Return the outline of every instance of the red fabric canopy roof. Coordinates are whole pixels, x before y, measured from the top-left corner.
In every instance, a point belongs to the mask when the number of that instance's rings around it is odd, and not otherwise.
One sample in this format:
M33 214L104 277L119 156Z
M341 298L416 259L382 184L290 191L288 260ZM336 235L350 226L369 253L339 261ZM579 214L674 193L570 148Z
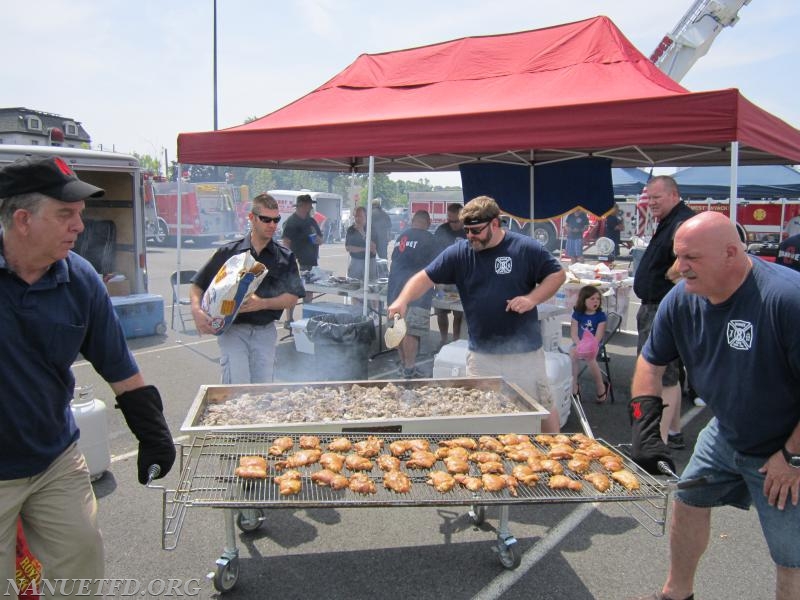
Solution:
M460 39L420 48L362 56L331 80L288 106L247 124L215 132L183 133L178 138L178 160L183 163L331 170L367 171L367 157L376 156L376 171L455 170L459 164L483 160L524 165L587 155L611 157L614 166L730 164L730 142L739 141L741 164L800 163L800 132L749 102L735 89L691 94L659 70L604 16L584 21L521 33Z

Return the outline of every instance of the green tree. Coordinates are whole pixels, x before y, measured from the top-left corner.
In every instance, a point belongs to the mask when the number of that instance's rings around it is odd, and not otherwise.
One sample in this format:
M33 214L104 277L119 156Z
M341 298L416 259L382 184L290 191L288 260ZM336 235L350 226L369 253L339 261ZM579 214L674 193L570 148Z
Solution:
M147 154L139 154L134 152L133 155L139 161L141 169L144 171L148 171L154 174L161 174L161 164L159 160Z

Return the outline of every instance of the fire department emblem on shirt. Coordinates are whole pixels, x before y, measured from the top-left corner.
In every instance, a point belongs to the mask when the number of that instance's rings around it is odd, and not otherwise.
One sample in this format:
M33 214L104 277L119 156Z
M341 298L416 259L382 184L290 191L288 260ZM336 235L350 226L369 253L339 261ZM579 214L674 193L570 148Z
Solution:
M505 256L507 257L498 257L495 262L495 270L496 274L507 274L511 273L512 267L512 261L511 257Z
M752 324L746 321L736 320L732 320L728 322L727 333L727 340L730 347L737 350L749 350L752 345L753 328Z

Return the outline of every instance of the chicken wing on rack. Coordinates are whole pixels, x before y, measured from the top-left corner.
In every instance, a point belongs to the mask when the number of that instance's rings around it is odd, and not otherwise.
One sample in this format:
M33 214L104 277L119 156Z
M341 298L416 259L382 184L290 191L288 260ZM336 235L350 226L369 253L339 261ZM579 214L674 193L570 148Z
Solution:
M260 456L242 456L239 460L239 466L235 469L234 474L240 478L249 479L265 479L267 476L267 460Z
M335 472L329 469L322 469L311 474L311 480L324 487L329 487L334 490L340 490L348 487L349 481L347 477L337 472Z
M320 449L320 441L318 437L313 435L304 435L299 437L298 443L301 449Z
M462 473L468 473L470 468L469 462L463 458L455 457L451 457L449 456L443 461L448 472L452 474Z
M281 475L275 477L274 480L279 486L279 493L282 495L294 495L300 493L302 485L301 477L303 476L296 470L289 470Z
M383 440L374 436L368 436L367 439L355 443L353 447L354 452L362 457L369 458L373 457L379 454L383 446L384 442Z
M375 484L365 473L355 473L350 477L349 484L349 489L354 492L362 494L375 494L377 491Z
M563 468L558 460L550 459L544 459L540 461L540 463L543 469L553 475L559 475L563 473Z
M467 437L461 437L452 439L440 441L438 446L443 446L451 448L454 447L461 447L465 448L469 450L473 450L477 449L478 445L474 439Z
M536 458L540 459L545 458L544 453L532 444L520 444L512 446L505 446L505 455L507 458L516 462L525 462L532 458Z
M354 454L348 454L345 459L345 467L351 471L367 471L373 469L373 463L367 458Z
M577 473L584 473L589 470L590 465L590 461L584 458L578 457L574 457L567 462L567 468Z
M622 458L617 455L612 454L610 455L602 456L597 459L603 466L607 470L611 472L619 471L624 469L624 462Z
M395 471L400 469L401 463L398 457L385 454L381 454L383 455L379 455L376 461L379 468L383 471Z
M458 446L452 447L440 447L434 452L438 459L451 458L456 458L466 460L471 452L468 449Z
M539 476L533 471L529 465L521 464L514 467L511 474L521 483L528 486L534 486L539 480Z
M428 475L426 482L439 492L444 493L449 492L454 486L456 482L452 475L443 471L431 471Z
M502 459L498 453L487 451L477 451L469 454L469 460L476 463L494 462L498 462L502 460Z
M603 473L595 472L584 475L584 479L590 482L598 491L602 493L606 491L610 488L611 484L608 476Z
M286 460L276 462L274 467L278 470L282 470L286 468L292 469L307 466L318 462L321 456L321 451L318 449L309 449L305 450L300 450L286 457Z
M503 451L504 447L504 444L494 437L485 435L479 437L478 444L481 450L489 451L498 453Z
M389 449L392 455L396 457L399 457L405 454L410 448L410 440L397 440L389 443Z
M564 475L552 475L549 480L548 484L551 489L568 489L574 491L581 491L583 485L578 481L574 480Z
M406 467L413 469L430 469L437 460L437 458L435 454L429 451L418 450L412 452L408 461L406 461Z
M488 462L479 463L478 466L482 474L492 473L496 474L500 474L504 473L504 466L502 462L496 461L490 461Z
M503 490L507 485L506 479L502 475L486 473L488 474L483 474L481 478L484 490L495 492Z
M547 457L553 459L559 460L560 459L571 459L575 451L575 449L571 445L565 444L557 443L550 446L550 448L547 453Z
M403 471L393 470L385 473L383 479L384 487L398 493L409 493L411 489L411 480Z
M455 481L467 489L474 492L480 490L483 486L482 479L478 477L471 476L464 474L455 474L453 477Z
M629 491L640 490L640 483L636 476L628 470L623 469L611 473L611 478L613 479L624 487Z
M320 455L319 462L322 467L337 473L341 472L344 464L345 458L343 455L332 452L327 452Z
M275 456L279 456L285 453L293 447L293 441L291 437L285 436L274 439L272 444L268 450L268 454Z
M348 452L352 446L352 442L348 438L344 437L337 437L331 441L328 445L328 452Z
M497 439L505 446L511 446L515 445L520 444L530 443L530 439L527 435L512 433L502 434L497 436Z

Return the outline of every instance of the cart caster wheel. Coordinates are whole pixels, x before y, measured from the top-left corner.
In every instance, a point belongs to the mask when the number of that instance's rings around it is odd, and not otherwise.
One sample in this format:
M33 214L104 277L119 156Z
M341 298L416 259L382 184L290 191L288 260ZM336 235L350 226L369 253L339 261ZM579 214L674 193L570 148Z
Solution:
M235 586L237 582L239 573L239 564L238 557L230 559L223 557L217 560L217 568L214 574L213 581L214 588L220 592L226 592L232 590Z
M485 506L473 505L471 509L468 514L471 521L474 525L479 526L484 523L485 519Z
M512 537L503 541L499 541L497 548L499 561L503 567L509 570L513 570L520 566L521 560L521 555L515 538Z
M264 513L263 509L246 509L237 513L236 522L239 529L243 532L252 532L258 530L263 525L264 519Z

